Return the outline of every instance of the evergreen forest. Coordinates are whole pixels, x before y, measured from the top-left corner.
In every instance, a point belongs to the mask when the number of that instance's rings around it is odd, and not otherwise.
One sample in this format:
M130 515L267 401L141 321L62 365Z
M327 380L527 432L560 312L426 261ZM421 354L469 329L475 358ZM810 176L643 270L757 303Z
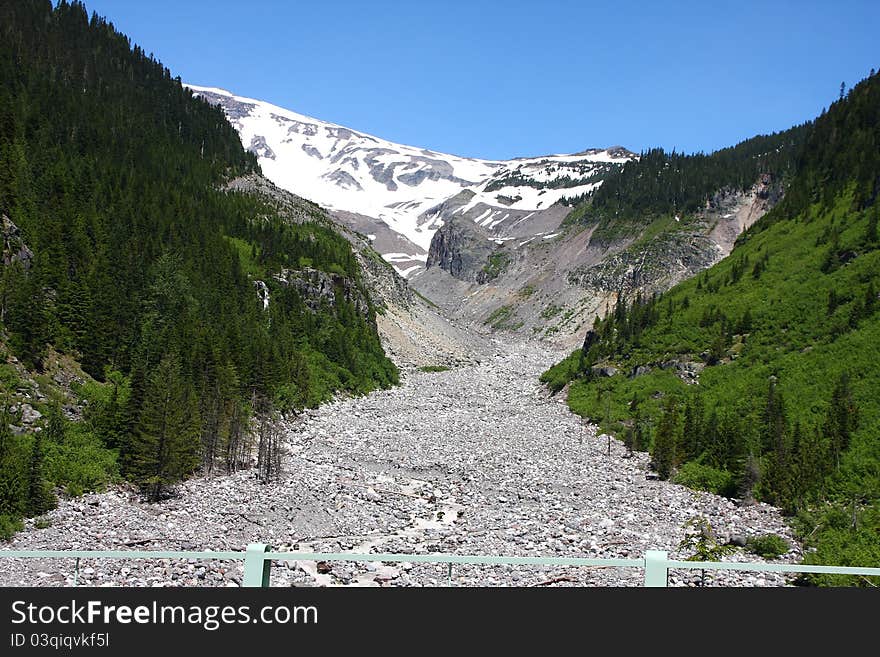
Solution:
M233 470L250 464L250 421L257 416L314 406L339 392L358 394L397 383L398 371L384 355L375 327L375 307L357 308L351 290L369 300L350 243L324 223L291 223L259 198L223 190L230 178L259 170L254 156L246 151L220 109L194 97L170 71L80 2L37 0L0 1L0 207L5 233L0 302L0 535L20 527L20 517L37 515L53 505L53 488L76 494L122 477L137 483L151 500L163 497L176 482L198 471ZM65 412L63 395L38 399L23 377L21 366L37 381L62 360L82 367L74 389L85 409L80 419ZM335 283L334 298L304 299L296 287L285 282L298 272L325 272ZM22 401L27 398L47 421L42 432L20 432ZM9 244L13 232L30 256L16 258ZM266 309L258 294L257 280L266 284L271 300Z

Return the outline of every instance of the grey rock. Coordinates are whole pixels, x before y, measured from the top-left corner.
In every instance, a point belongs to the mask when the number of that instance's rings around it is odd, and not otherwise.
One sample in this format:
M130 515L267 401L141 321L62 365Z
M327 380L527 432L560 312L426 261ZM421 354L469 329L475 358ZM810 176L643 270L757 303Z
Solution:
M2 265L8 266L14 263L20 263L25 271L29 270L31 266L34 254L23 241L18 228L5 214L0 217L0 237L2 237Z
M485 268L489 261L489 256L495 251L495 247L483 230L471 221L453 218L433 235L426 264L426 268L438 267L448 272L454 277L465 281L480 282L485 279Z
M744 548L747 544L747 537L742 534L732 534L729 540L729 544Z
M143 503L134 490L117 485L104 492L60 501L45 529L28 528L15 537L14 549L133 549L242 550L249 542L268 542L276 549L312 552L358 552L492 554L500 555L640 557L648 549L667 549L673 558L689 557L677 549L685 520L703 514L719 535L732 533L732 527L748 527L750 532L780 534L796 546L780 512L764 504L740 508L724 499L662 481L645 479L649 456L640 452L627 459L622 444L612 440L612 458L606 457L607 441L563 406L549 401L536 377L561 354L538 350L533 346L495 342L492 357L442 373L408 373L402 386L355 398L338 398L287 423L281 479L270 486L260 484L251 471L189 479L178 487L177 496L152 505ZM276 586L406 586L445 585L445 571L434 564L307 563L278 562L271 573ZM82 563L96 571L92 580L81 576L81 585L174 586L233 586L241 584L241 562L131 560ZM558 576L570 577L574 585L639 586L642 574L634 569L594 569L555 567L492 568L456 565L452 571L456 585L534 585ZM59 585L72 583L73 562L0 559L0 585ZM774 574L748 581L749 572L714 573L711 585L785 585L785 578ZM37 573L58 571L65 579L56 582ZM738 553L726 558L751 561L758 557ZM795 562L800 556L797 547L782 559ZM126 543L145 539L151 541L137 548ZM371 488L382 501L366 499ZM686 587L693 581L683 577L677 583Z

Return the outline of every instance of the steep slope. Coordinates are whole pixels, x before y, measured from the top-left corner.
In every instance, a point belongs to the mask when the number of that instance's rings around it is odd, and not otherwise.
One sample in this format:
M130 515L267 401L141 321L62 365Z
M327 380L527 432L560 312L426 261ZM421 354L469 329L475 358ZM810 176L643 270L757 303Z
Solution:
M757 136L716 152L687 155L653 149L603 175L603 183L573 202L574 207L561 223L558 217L539 231L533 223L526 233L518 233L514 224L501 232L487 232L489 251L486 242L451 239L456 228L446 225L436 233L429 252L428 269L409 278L414 287L476 330L499 330L548 339L567 347L580 343L597 314L601 315L621 297L664 290L719 261L729 253L737 236L781 200L809 126L804 124L779 133ZM466 269L457 268L455 263L470 262ZM552 209L563 212L568 208L556 206Z
M351 245L358 263L367 294L376 310L376 324L385 352L402 371L407 372L430 366L454 366L482 361L491 350L491 345L484 339L455 324L439 311L436 306L410 288L405 279L375 251L369 238L340 224L327 210L278 187L261 175L250 174L232 180L227 184L228 189L258 197L269 203L284 220L296 223L316 222L340 232Z
M392 142L278 107L263 101L237 96L223 89L188 85L193 91L210 102L218 104L239 131L243 145L257 156L265 175L278 186L338 212L341 221L372 238L378 251L403 274L411 275L422 269L433 233L452 216L466 216L498 236L532 234L557 227L566 212L554 208L558 202L578 198L599 186L603 177L634 157L623 148L595 149L571 155L557 155L501 161L465 158ZM379 221L379 228L371 231L371 224Z
M453 222L437 230L429 252L426 270L409 278L412 286L444 308L447 314L479 331L498 330L544 339L570 348L580 343L597 314L602 316L621 294L627 296L664 290L714 264L729 253L737 236L778 202L784 185L777 177L765 172L748 189L722 189L713 194L702 208L682 216L669 213L657 218L644 214L641 227L630 224L618 234L608 239L609 227L571 221L557 230L528 237L505 239L491 237L475 225L466 231L470 238L462 240L462 230Z
M259 170L254 156L243 149L237 134L222 112L194 96L160 64L102 19L89 16L81 3L30 1L0 4L0 214L3 218L3 260L0 286L0 454L0 535L9 532L22 514L34 515L51 502L52 484L74 492L98 485L121 473L158 498L169 485L199 469L247 467L252 459L249 417L311 407L339 393L362 393L397 383L398 371L382 350L372 303L351 245L331 224L310 216L293 223L258 198L222 190L228 178ZM44 375L65 360L82 364L66 368L78 380L64 391L88 400L84 421L72 425L61 406L70 403Z
M621 303L588 333L582 348L543 375L546 382L558 390L569 384L568 403L575 412L603 421L636 448L651 451L655 469L664 477L730 495L768 501L796 515L810 549L806 559L816 563L880 565L880 350L880 245L877 226L880 216L880 77L874 75L853 88L846 98L834 103L809 129L784 200L742 235L728 258L662 296ZM867 584L866 580L844 580L817 577L821 582Z

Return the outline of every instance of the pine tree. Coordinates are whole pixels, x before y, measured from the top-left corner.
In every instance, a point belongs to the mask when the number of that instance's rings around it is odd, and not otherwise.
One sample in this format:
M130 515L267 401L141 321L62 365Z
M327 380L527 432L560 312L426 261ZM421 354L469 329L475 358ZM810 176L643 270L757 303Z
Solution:
M675 403L672 398L668 398L655 436L652 454L652 463L653 467L662 479L668 479L672 472L675 465L677 422L677 413Z
M863 317L870 317L873 313L877 304L877 292L875 287L873 281L870 281L866 290L862 310Z
M786 419L785 406L782 393L777 390L775 377L771 377L765 406L763 410L761 433L761 442L762 452L767 452L779 448L783 441L786 429Z
M869 215L865 238L866 244L870 246L877 244L878 240L878 219L880 219L880 204L877 204Z
M199 421L197 404L191 390L186 385L176 358L166 355L149 378L145 397L140 416L132 442L128 470L132 479L140 485L150 501L158 501L167 488L192 473L198 464L199 438Z
M5 298L5 323L11 334L11 343L18 356L31 368L41 369L47 341L47 321L44 292L35 272L23 273L20 264L16 263L8 268L19 272L6 291Z
M631 457L634 450L635 436L633 428L629 426L624 428L623 437L623 442L626 449L626 456Z
M837 465L839 467L841 454L849 447L851 436L858 426L858 409L853 398L848 375L844 372L840 377L834 389L824 427L825 435L829 439L832 454Z
M7 397L0 413L0 534L11 521L15 521L25 513L25 504L26 484L23 474L21 452L16 438L9 427L12 420L10 409L11 403Z
M693 400L689 399L685 407L684 420L681 445L684 456L686 460L696 459L702 454L705 449L703 435L704 431L703 422L703 404L702 399L698 394Z
M42 432L36 432L34 436L28 466L26 485L26 497L24 511L26 516L35 517L54 507L56 502L44 475L44 457Z
M750 452L746 458L745 464L737 480L737 494L745 503L749 504L754 502L754 492L756 487L760 484L761 478L761 474L760 459Z

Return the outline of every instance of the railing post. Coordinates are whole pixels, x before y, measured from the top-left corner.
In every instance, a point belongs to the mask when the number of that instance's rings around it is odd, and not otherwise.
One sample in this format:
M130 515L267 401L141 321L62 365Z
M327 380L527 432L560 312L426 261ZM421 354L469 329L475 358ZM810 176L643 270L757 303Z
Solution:
M644 583L645 587L666 587L668 574L667 563L667 558L668 554L666 551L648 550L645 555L645 576Z
M243 587L269 587L271 573L272 561L265 558L265 553L271 550L271 546L259 543L248 545L245 557L244 568Z

